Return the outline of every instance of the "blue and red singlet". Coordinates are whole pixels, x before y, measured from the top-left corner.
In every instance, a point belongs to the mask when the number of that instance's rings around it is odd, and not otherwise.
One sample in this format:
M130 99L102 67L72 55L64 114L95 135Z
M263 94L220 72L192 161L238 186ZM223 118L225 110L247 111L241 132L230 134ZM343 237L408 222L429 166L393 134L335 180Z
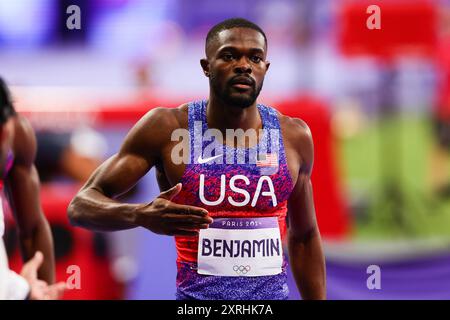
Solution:
M276 109L263 105L257 105L262 122L262 130L258 143L249 148L232 147L210 136L206 119L207 100L188 103L188 124L190 139L190 158L180 182L183 186L180 192L172 201L177 203L201 207L206 209L214 220L208 229L201 230L199 237L175 236L177 255L177 299L232 299L263 300L287 299L289 291L287 284L287 262L283 253L282 244L286 234L287 201L293 188L293 182L288 168L280 125Z

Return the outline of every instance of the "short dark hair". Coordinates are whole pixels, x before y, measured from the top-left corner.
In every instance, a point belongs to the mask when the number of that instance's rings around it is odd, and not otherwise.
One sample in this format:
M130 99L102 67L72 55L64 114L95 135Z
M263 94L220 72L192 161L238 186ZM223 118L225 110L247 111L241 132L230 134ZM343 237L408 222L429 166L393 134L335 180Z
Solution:
M16 114L13 105L9 89L3 79L0 76L0 125L1 125L5 124L10 117Z
M267 38L264 32L259 26L252 22L246 19L242 18L232 18L223 21L213 26L209 31L206 38L205 47L205 52L209 44L212 40L214 40L220 32L234 28L247 28L255 30L262 34L264 38L267 47Z

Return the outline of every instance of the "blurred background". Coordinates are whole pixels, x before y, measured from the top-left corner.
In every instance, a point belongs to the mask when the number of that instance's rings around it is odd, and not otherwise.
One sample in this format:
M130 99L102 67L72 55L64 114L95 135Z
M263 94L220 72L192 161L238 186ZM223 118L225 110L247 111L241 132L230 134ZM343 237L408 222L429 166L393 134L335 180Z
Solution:
M428 0L341 1L333 0L229 0L225 2L206 0L0 0L0 74L11 86L17 110L29 118L37 133L39 149L36 161L42 183L42 203L55 238L58 280L68 279L68 266L77 265L81 270L81 289L68 290L65 299L174 299L176 269L174 240L139 229L113 233L95 233L69 226L65 207L93 170L105 159L116 152L128 130L147 111L158 106L175 107L187 101L208 97L208 83L200 67L206 33L215 24L229 17L244 17L260 25L267 34L271 65L259 101L275 107L283 113L304 119L312 130L315 146L313 181L315 204L327 260L328 295L330 299L450 299L450 1ZM121 199L130 202L148 202L159 194L153 169L137 186ZM21 266L13 219L9 218L5 240L13 269ZM369 264L381 268L381 290L370 290L367 286ZM372 14L366 9L375 3L381 10L381 29L369 30L366 22ZM73 11L66 11L70 5L78 5L81 15L81 29L70 30L66 24ZM291 299L300 298L290 274Z

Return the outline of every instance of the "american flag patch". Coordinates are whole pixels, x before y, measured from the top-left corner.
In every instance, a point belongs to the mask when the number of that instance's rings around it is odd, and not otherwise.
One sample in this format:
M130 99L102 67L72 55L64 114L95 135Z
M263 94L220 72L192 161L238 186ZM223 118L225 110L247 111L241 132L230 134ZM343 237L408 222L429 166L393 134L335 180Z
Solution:
M258 154L256 165L258 167L278 167L278 155L275 153L268 153L266 154Z

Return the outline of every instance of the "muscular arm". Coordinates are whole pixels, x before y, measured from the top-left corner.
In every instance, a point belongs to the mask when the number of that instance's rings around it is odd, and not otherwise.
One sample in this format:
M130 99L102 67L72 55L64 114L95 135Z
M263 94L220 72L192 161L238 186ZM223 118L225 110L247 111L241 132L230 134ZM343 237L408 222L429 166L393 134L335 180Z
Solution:
M100 231L113 231L133 228L137 226L134 221L134 214L139 204L128 204L117 202L114 198L127 191L137 183L151 168L157 161L158 152L164 142L161 138L155 139L164 135L161 131L161 121L167 121L163 115L168 113L155 108L141 119L128 134L119 152L101 165L92 175L73 200L68 209L69 218L73 224Z
M41 251L44 256L44 261L38 272L38 277L50 284L55 282L55 267L53 245L52 237L49 225L43 213L40 203L39 178L34 163L36 152L36 142L33 130L29 124L24 118L17 116L14 125L14 136L13 149L15 157L13 166L6 180L6 189L17 224L23 260L27 261L33 257L36 251Z
M296 133L298 142L296 144L300 162L298 177L296 184L288 202L289 231L288 236L288 245L290 261L295 281L303 299L326 299L326 291L325 264L320 235L316 220L314 206L312 185L310 180L313 164L313 144L311 135L308 127L302 121L298 120Z
M111 231L127 229L142 226L156 233L172 235L177 234L194 235L175 213L189 213L182 217L188 219L188 222L197 224L206 223L204 219L193 215L197 209L197 214L206 215L208 212L191 207L183 206L170 203L171 197L181 189L178 185L162 194L151 203L139 204L129 204L117 202L114 198L127 191L154 166L161 156L162 150L171 139L172 130L179 126L170 110L161 108L152 110L137 123L127 136L119 152L104 163L98 168L72 201L68 209L68 214L72 224L94 230ZM175 230L179 227L185 230Z

